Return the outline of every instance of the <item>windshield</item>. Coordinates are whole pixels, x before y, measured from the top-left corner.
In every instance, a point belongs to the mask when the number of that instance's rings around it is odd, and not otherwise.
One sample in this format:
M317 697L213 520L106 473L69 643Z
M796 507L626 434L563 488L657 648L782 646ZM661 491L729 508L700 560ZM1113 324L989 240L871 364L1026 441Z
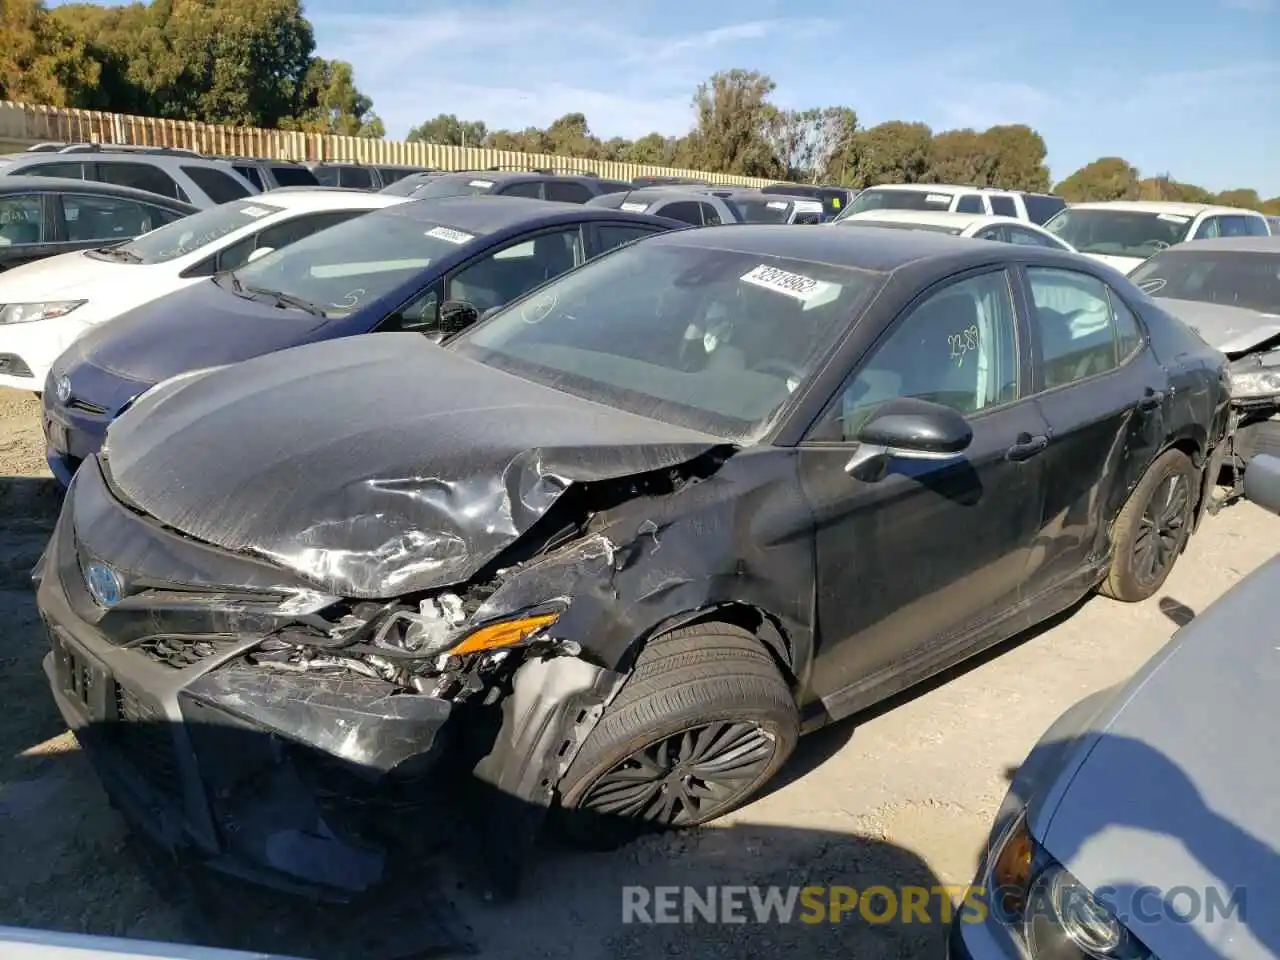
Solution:
M878 220L857 218L847 218L840 221L843 226L862 226L882 228L913 230L942 233L957 236L962 233L962 229L943 225L933 224Z
M741 223L786 223L790 213L790 202L781 200L722 198Z
M1177 250L1157 254L1129 275L1132 282L1153 297L1187 300L1239 307L1266 313L1280 314L1280 253Z
M544 385L634 413L719 436L752 443L765 435L793 391L814 374L883 281L883 273L695 245L646 242L624 247L561 277L455 338L447 347L471 358Z
M491 191L495 185L494 181L479 175L471 178L461 177L445 177L428 180L420 185L411 193L415 199L436 198L485 194Z
M281 212L284 208L257 200L245 200L225 203L183 218L142 235L124 244L90 252L96 259L122 260L129 263L152 264L168 262L199 250L246 227L262 222L266 218Z
M339 223L266 255L233 272L232 281L249 293L283 294L296 306L331 317L344 316L387 294L418 275L432 263L449 256L477 238L469 232L400 215L389 210L377 211Z
M952 194L918 190L883 188L870 188L862 191L846 208L842 218L864 211L880 209L921 210L949 211L953 198Z
M1045 228L1070 244L1079 252L1144 259L1187 238L1193 218L1176 214L1143 212L1119 209L1084 209L1066 208L1047 222Z

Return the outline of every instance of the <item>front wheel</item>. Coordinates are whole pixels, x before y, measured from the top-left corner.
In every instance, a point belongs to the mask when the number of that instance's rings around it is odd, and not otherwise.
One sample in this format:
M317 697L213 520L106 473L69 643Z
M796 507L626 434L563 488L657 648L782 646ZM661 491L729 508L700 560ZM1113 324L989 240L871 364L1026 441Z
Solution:
M1099 590L1105 595L1124 602L1138 602L1153 596L1166 580L1190 536L1198 490L1198 474L1190 458L1180 450L1167 450L1150 465L1122 510L1113 529L1114 554L1110 570Z
M653 640L644 648L628 681L586 741L561 784L561 820L566 832L577 842L598 849L614 848L648 829L691 827L705 823L739 806L772 777L791 754L799 735L799 716L790 690L769 652L748 631L718 622L687 627Z

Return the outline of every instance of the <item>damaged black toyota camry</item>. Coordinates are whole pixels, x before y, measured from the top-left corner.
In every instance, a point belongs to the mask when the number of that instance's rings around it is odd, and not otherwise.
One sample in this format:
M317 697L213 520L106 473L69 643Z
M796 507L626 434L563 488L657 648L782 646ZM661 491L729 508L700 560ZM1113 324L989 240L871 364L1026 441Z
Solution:
M150 836L254 881L348 897L377 883L396 848L377 803L403 808L473 785L531 815L489 819L524 839L550 809L573 836L611 844L641 828L700 824L740 805L780 769L802 733L868 706L1067 607L1094 588L1131 602L1157 590L1200 519L1224 439L1229 403L1222 357L1110 268L1062 252L904 231L807 231L747 225L658 236L623 247L538 289L443 345L400 332L312 345L158 383L111 426L103 451L78 470L35 580L53 646L45 665L60 711L81 737L115 803ZM419 835L453 822L419 815L407 832Z

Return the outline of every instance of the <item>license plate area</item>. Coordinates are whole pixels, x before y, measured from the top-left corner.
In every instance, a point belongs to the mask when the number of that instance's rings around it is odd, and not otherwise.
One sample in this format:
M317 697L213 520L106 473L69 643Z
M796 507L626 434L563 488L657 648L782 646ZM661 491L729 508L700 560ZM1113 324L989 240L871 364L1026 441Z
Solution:
M114 719L116 695L114 682L105 669L66 640L57 628L49 626L48 631L56 665L55 673L63 694L77 705L87 721L100 721Z

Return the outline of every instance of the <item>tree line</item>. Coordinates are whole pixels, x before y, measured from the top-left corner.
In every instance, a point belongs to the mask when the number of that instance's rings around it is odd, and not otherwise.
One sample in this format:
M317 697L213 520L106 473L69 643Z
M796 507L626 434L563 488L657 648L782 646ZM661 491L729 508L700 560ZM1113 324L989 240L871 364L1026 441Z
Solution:
M156 117L382 138L386 132L369 98L356 87L351 64L316 56L313 30L298 0L162 0L111 7L78 2L48 10L42 0L0 0L0 98ZM1145 176L1120 157L1101 157L1054 185L1046 162L1046 145L1040 133L1023 124L935 132L923 122L890 121L865 128L850 106L787 110L773 103L774 81L760 72L737 69L716 73L698 87L692 99L693 125L682 136L654 132L634 140L596 137L582 113L570 113L544 128L490 129L485 122L443 113L410 130L409 140L647 164L810 183L829 183L858 188L880 183L949 182L1037 191L1053 189L1069 201L1128 199L1214 201L1280 214L1280 197L1263 200L1254 189L1240 188L1217 194L1166 175Z

